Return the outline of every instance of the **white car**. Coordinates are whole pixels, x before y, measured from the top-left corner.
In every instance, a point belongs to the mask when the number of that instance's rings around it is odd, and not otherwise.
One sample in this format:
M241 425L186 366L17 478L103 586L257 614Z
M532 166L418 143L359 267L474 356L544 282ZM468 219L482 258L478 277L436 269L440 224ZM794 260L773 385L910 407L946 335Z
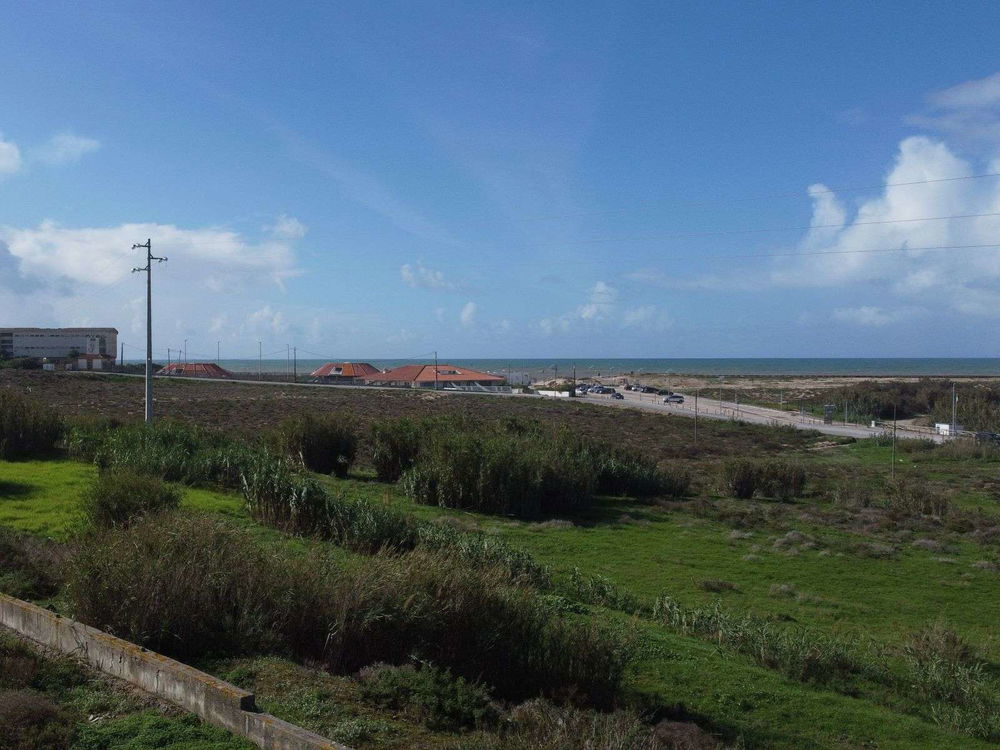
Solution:
M680 395L675 393L667 396L663 398L663 403L667 404L672 403L680 404L684 403L684 397Z

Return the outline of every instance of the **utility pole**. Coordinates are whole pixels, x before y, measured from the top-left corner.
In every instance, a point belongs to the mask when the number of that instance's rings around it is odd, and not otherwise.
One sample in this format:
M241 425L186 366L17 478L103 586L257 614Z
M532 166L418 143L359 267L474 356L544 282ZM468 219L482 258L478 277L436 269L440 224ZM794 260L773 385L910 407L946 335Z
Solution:
M132 250L143 248L147 250L147 262L145 266L131 269L133 273L146 271L147 277L147 337L145 376L145 413L144 418L146 424L152 424L153 420L152 355L152 315L151 292L151 273L152 261L163 262L168 258L153 256L151 252L151 239L148 238L146 243L133 245Z
M258 360L258 380L262 382L262 343L259 339L258 344L259 353Z
M124 366L124 342L122 342L121 345L121 354L119 360L119 366L122 367Z
M574 363L573 368L573 378L572 376L573 390L575 396L576 386L576 366Z
M217 360L216 364L221 366L221 341L217 341Z
M434 387L435 391L438 390L438 354L436 350L434 352L434 367L435 383Z
M297 347L293 347L293 382L297 382Z

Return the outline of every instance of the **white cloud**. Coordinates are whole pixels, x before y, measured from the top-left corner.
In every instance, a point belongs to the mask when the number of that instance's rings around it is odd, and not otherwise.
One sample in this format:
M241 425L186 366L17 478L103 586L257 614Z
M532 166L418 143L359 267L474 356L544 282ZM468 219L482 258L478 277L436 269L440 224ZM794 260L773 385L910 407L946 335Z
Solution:
M927 112L907 118L909 123L937 130L965 140L984 141L995 149L997 140L1000 136L1000 71L984 78L965 82L932 94L927 98L928 106Z
M622 325L626 327L638 327L659 330L665 330L673 325L671 318L654 305L645 305L625 310L622 316Z
M0 133L0 176L13 174L19 171L22 166L22 160L20 150L16 144L10 141L4 141Z
M282 213L277 219L273 225L266 227L276 239L292 240L299 239L305 236L307 229L305 225L296 218Z
M589 301L578 309L578 316L585 320L601 320L610 315L615 306L618 295L618 290L603 281L599 281L591 288Z
M437 290L450 290L455 288L455 284L447 280L442 271L428 268L419 263L415 266L405 264L401 266L400 271L401 277L404 283L413 288L419 288Z
M289 326L283 311L273 310L269 304L247 315L246 320L249 330L256 335L266 337L285 334L288 330Z
M889 313L878 307L867 306L852 308L838 308L833 313L833 318L838 321L851 323L863 326L883 326L893 322L896 318L895 314Z
M960 312L1000 316L1000 247L965 248L1000 244L1000 216L982 215L1000 213L1000 180L961 180L921 185L892 185L903 183L976 174L973 164L957 156L944 142L924 137L904 139L881 196L861 203L854 217L840 228L809 232L797 246L801 254L784 260L771 272L770 284L789 286L835 286L862 285L873 287L907 303L922 302L944 305ZM814 224L829 223L829 216L841 210L830 193L815 193L814 198ZM1000 160L995 160L984 171L1000 171ZM950 216L969 217L922 221L912 219ZM870 314L868 325L880 316Z
M477 310L477 306L474 302L470 301L463 306L459 316L459 320L464 327L471 327L474 323Z
M143 275L130 273L132 268L144 265L144 251L132 249L132 245L150 238L154 255L170 259L153 267L154 329L157 339L157 356L162 356L159 345L176 347L184 337L196 340L199 334L211 333L211 352L216 338L232 344L229 351L235 351L235 339L248 324L246 311L251 303L259 311L284 299L283 283L298 273L293 243L267 236L255 241L229 230L216 228L184 228L171 225L140 223L108 227L74 228L47 222L29 228L0 226L0 263L4 292L0 297L0 318L24 325L105 325L118 327L124 340L140 342L144 330L145 288ZM272 315L265 328L272 331L290 323L286 312L283 318Z
M100 142L94 139L80 136L67 132L53 136L48 142L34 150L33 154L38 160L51 165L61 165L79 161L83 156L100 149Z

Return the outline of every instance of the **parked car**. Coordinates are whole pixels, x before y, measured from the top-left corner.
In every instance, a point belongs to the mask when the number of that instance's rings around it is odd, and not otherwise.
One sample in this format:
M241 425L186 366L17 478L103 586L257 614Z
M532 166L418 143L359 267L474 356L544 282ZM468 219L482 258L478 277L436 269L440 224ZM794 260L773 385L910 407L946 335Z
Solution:
M660 389L657 393L662 396L668 396L673 395L673 392L669 390L665 389Z
M650 386L646 386L641 389L641 393L653 394L657 393L657 389Z
M619 400L623 400L624 398L623 394L616 392L611 393L611 398L614 399Z
M684 397L678 394L674 394L664 397L663 403L674 403L679 404L684 403Z

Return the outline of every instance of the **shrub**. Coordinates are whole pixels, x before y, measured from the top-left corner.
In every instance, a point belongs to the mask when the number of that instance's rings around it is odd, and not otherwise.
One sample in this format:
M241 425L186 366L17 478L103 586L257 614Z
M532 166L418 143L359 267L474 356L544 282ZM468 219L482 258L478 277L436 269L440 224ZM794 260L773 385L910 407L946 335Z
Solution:
M950 499L936 490L925 485L920 485L903 477L887 484L885 504L890 514L903 517L920 516L932 516L943 518L949 515L953 509Z
M537 562L528 552L512 546L500 536L475 532L465 532L439 523L425 522L415 527L419 547L459 559L462 563L479 567L493 567L503 569L514 581L527 583L541 589L551 587L551 574L547 567Z
M323 474L333 474L342 478L346 476L357 455L358 440L354 429L346 424L343 418L305 415L288 418L280 426L273 438L279 451L297 461L308 470Z
M69 567L67 591L72 611L78 619L155 650L178 657L260 651L273 646L282 621L284 596L294 595L288 588L290 569L286 561L275 560L245 532L239 532L222 521L201 516L165 515L144 517L126 528L95 531L81 539Z
M177 489L154 477L143 476L127 471L105 471L100 472L91 486L84 491L81 504L85 516L93 525L104 528L127 525L142 515L176 509L180 505L181 495Z
M940 660L950 664L971 664L979 659L974 647L954 630L939 622L935 622L911 633L904 642L903 650L906 655L920 662Z
M66 551L61 545L0 527L0 591L19 598L41 598L51 596L57 592L62 583L62 567Z
M328 532L330 520L330 497L316 479L293 472L286 459L262 453L245 462L240 477L246 508L251 517L260 523L293 533L308 534L322 534Z
M594 448L600 452L597 482L599 492L615 495L626 495L634 497L661 496L680 497L688 493L691 481L690 475L685 471L676 470L668 474L662 471L653 459L620 450L610 450Z
M731 496L740 499L751 499L759 488L762 479L760 468L757 462L747 458L735 458L723 464L721 476L724 490Z
M570 589L574 596L584 603L608 607L630 613L639 613L642 609L642 605L636 597L607 578L599 575L585 575L578 568L574 567L570 577Z
M28 458L52 453L62 434L62 422L57 413L43 404L4 389L0 394L0 460L10 460Z
M773 459L764 463L760 469L760 491L767 496L783 501L787 501L802 496L806 483L806 471L800 464Z
M534 700L513 708L501 733L487 735L476 748L481 750L577 750L581 748L592 748L596 750L663 750L667 748L684 748L688 750L712 750L719 744L714 741L682 744L664 742L657 734L655 729L645 725L635 713L624 711L604 713L557 706L543 700ZM687 732L689 737L695 733Z
M378 480L384 482L397 482L405 472L413 466L419 451L421 426L412 420L403 418L376 422L372 425L370 437L371 458Z
M73 719L50 700L41 694L30 691L17 690L0 692L0 728L3 732L4 746L8 750L64 750L72 743L75 732Z
M477 728L494 724L499 717L499 712L492 702L488 689L478 682L469 682L461 677L454 677L448 669L440 669L429 663L422 663L417 666L407 665L400 667L378 664L362 670L360 674L362 698L382 707L404 711L432 729L456 730L466 728Z
M286 651L341 672L353 672L374 662L405 663L413 656L441 665L467 680L481 680L505 697L518 699L538 695L574 696L584 702L607 706L615 697L630 653L623 639L613 632L565 619L545 606L533 590L516 585L503 569L456 565L453 558L422 551L404 555L373 555L362 565L346 566L316 557L303 557L281 547L267 548L253 536L220 520L170 514L143 518L127 528L96 532L82 539L72 562L68 592L73 611L81 620L167 654L182 657L239 652Z

